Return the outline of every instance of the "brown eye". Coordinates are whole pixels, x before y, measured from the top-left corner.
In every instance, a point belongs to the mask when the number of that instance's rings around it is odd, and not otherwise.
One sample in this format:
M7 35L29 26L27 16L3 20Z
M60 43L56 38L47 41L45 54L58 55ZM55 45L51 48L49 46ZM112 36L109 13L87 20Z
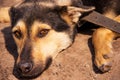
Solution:
M17 30L13 32L13 34L16 38L21 39L22 35L21 31L17 31Z
M40 30L37 36L41 38L47 35L49 31L49 29L43 29L41 30Z

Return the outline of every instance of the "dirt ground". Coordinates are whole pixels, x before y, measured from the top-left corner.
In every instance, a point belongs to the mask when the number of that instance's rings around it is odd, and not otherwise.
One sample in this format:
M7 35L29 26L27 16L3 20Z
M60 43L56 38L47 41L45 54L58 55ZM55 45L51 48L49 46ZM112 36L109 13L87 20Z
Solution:
M34 79L35 80L120 80L120 39L115 40L113 43L114 48L113 51L114 51L113 62L112 70L109 70L111 71L106 73L102 73L94 66L93 61L93 51L91 43L91 35L80 33L78 33L75 39L75 41L72 46L60 53L59 54L53 61L49 68L41 74L38 78ZM11 31L10 24L8 23L0 23L0 80L18 80L17 77L16 79L12 73L13 68L15 59L16 57L16 48L13 40L11 36ZM5 1L0 0L1 3L4 3L0 6L12 5L14 2L18 1L20 0L18 0L11 2L10 1L12 0L5 0ZM9 3L4 2L6 1L9 1Z

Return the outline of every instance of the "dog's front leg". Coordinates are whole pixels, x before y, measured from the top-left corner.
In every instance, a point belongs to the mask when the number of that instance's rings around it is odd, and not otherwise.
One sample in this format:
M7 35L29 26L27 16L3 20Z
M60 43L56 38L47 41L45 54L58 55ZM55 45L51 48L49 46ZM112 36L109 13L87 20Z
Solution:
M9 11L10 7L2 7L4 8L0 8L0 23L5 23L10 22L10 20Z
M112 64L111 64L112 50L112 41L115 37L115 33L110 30L109 30L105 28L101 28L97 29L93 34L93 37L92 42L94 47L95 53L95 60L94 61L96 66L103 72L109 71L111 68Z
M100 28L96 30L93 34L92 42L94 47L95 53L95 60L94 61L96 66L103 72L109 71L111 69L112 63L111 65L112 57L112 53L113 55L112 48L112 42L114 38L119 37L120 37L120 34L114 32L108 29L104 28ZM118 21L119 23L120 21L120 16L117 16L114 20Z

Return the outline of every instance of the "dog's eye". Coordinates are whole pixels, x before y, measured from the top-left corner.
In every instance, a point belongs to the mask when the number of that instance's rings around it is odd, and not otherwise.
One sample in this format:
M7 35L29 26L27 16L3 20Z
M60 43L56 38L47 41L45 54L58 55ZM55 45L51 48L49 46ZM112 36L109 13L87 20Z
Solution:
M40 30L37 36L40 38L41 38L47 35L49 31L49 29L44 29Z
M21 31L17 31L17 30L13 32L13 34L16 38L21 39L22 36Z

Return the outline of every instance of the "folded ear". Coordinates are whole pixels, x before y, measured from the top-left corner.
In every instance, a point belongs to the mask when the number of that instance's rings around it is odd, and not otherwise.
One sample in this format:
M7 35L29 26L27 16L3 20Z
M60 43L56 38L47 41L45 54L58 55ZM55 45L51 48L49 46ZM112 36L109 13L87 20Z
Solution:
M61 6L63 7L59 7L59 10L61 18L65 21L70 25L74 25L79 21L80 15L81 17L83 13L87 13L92 11L96 8L94 7L90 7L82 8L78 7L66 6Z
M12 7L11 7L9 11L9 14L11 22L11 26L15 26L14 25L17 18L15 17L20 17L21 14L19 10L16 9L18 8Z

